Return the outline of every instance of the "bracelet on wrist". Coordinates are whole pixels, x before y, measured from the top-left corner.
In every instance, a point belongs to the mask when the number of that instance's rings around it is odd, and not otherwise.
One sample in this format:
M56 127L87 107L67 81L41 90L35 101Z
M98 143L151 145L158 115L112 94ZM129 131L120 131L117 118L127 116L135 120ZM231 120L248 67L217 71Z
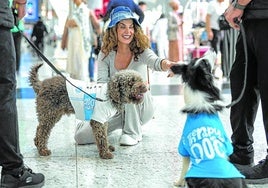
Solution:
M238 3L238 0L234 0L232 4L232 5L235 9L244 10L246 7L246 5L242 5Z

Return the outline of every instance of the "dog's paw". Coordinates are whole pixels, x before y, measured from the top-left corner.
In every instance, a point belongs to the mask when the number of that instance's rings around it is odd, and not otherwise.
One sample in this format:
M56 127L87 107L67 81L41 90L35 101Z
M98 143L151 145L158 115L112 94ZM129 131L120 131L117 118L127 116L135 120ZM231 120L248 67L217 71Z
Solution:
M111 145L109 145L109 151L113 152L114 150L115 152L115 147Z
M38 149L39 155L43 156L47 156L51 155L51 151L47 149L40 149L39 151Z
M104 153L100 153L100 158L105 159L111 159L115 156L110 152L106 152Z
M176 180L173 184L174 186L179 187L185 187L186 184L185 179L180 179Z

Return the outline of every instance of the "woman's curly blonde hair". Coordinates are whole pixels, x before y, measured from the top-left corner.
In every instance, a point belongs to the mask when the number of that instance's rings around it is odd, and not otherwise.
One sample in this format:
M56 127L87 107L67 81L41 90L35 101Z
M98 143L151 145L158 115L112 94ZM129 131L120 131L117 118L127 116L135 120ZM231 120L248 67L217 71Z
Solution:
M150 47L150 43L148 38L143 32L141 27L139 26L134 22L134 35L133 39L130 43L129 46L134 55L134 60L137 61L138 59L139 54L143 53L144 50ZM104 54L104 59L112 50L117 51L118 45L117 29L118 23L117 23L115 27L109 28L108 28L104 34L103 39L103 44L101 48L101 50Z

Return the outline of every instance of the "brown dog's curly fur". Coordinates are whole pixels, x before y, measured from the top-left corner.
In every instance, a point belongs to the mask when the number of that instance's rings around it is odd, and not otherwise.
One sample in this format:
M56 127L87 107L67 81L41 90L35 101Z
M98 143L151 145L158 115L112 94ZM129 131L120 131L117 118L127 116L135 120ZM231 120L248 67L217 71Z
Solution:
M39 125L37 126L36 135L34 142L40 155L45 156L50 155L51 151L47 147L48 140L52 129L61 118L64 115L68 115L76 113L70 101L67 93L66 82L64 78L60 76L57 76L40 81L38 77L38 70L43 64L38 64L33 66L30 72L29 81L36 94L36 109ZM147 87L138 73L132 70L124 70L119 72L114 76L111 79L108 83L108 87L107 94L110 101L117 110L122 110L123 105L127 103L140 104L143 100L143 94L147 91ZM108 123L103 124L95 120L91 119L90 124L93 130L100 157L104 159L112 159L114 154L110 153L116 149L113 146L109 145L107 137L107 131Z

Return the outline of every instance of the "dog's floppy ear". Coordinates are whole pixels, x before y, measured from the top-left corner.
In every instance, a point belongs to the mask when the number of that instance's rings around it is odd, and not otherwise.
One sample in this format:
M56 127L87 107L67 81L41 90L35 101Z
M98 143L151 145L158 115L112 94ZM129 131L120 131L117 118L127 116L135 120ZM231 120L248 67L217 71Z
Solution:
M116 81L115 78L112 78L110 82L108 82L108 94L113 102L118 103L120 103L121 98L120 93L120 86L119 81Z
M220 92L218 88L214 85L214 80L212 72L212 68L210 64L207 59L202 59L198 64L198 66L194 66L191 70L192 71L194 71L194 73L191 73L191 84L189 85L195 89L201 90L201 91L205 92L209 92L210 96L215 100L219 100L220 98Z

